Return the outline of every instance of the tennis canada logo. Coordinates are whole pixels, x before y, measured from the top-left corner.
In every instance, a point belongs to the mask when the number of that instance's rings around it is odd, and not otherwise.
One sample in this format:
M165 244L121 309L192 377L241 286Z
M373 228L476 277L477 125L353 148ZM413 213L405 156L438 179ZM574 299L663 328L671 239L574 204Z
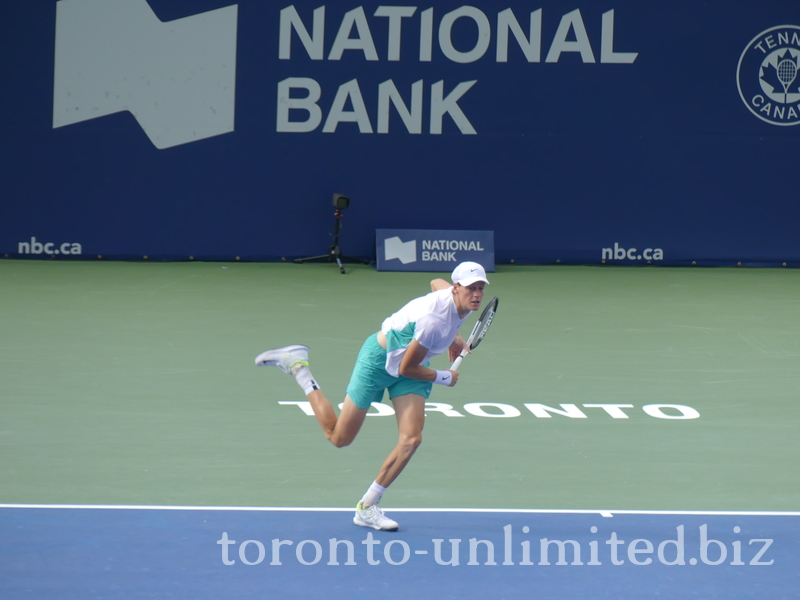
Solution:
M740 58L737 70L737 81L739 92L743 102L756 117L770 124L781 126L800 125L800 77L797 72L800 67L800 25L781 25L763 31L750 41Z

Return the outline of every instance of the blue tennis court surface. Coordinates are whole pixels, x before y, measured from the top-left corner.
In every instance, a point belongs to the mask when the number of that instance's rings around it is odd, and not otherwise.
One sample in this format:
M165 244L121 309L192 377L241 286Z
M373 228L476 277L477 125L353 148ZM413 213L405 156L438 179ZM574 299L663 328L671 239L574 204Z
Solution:
M528 512L420 510L386 511L402 524L399 532L378 532L353 526L349 509L245 509L168 507L39 507L6 505L0 509L0 576L3 598L115 599L152 598L415 598L436 600L470 598L674 598L765 599L800 598L800 513L686 513Z

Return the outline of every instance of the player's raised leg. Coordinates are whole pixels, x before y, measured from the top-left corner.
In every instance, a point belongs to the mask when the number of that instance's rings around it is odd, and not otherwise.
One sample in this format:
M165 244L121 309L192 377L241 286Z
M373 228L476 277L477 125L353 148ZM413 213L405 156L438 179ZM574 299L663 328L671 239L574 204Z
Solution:
M341 414L337 416L330 402L323 393L310 371L308 360L308 347L301 345L292 345L263 352L255 360L256 366L275 366L294 377L306 395L311 405L315 415L327 439L337 447L342 447L350 444L356 436L364 421L368 409L362 409L357 407L347 395Z
M326 437L333 445L340 448L349 445L355 438L364 422L368 409L363 409L356 406L349 396L346 396L340 414L336 416L330 403L321 390L316 390L307 396Z

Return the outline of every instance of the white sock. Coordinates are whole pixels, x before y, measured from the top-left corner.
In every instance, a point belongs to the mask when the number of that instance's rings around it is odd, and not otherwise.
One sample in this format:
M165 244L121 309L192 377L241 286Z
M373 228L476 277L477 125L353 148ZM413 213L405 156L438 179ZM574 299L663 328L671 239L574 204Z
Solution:
M374 504L378 504L383 494L387 488L380 485L374 481L364 495L361 501L361 507L366 508Z
M296 365L292 368L292 372L297 382L307 396L315 390L320 389L317 383L314 379L308 366L302 365Z

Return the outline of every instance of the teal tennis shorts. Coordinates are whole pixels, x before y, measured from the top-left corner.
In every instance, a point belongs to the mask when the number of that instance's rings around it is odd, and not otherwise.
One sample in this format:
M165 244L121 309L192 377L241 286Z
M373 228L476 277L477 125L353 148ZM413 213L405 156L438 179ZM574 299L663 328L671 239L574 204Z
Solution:
M416 394L422 396L427 400L431 394L432 383L408 378L403 376L393 377L385 371L386 352L377 342L377 333L367 338L358 356L347 390L347 394L360 409L369 408L372 402L382 402L385 390L389 391L389 397L393 398L407 394Z

